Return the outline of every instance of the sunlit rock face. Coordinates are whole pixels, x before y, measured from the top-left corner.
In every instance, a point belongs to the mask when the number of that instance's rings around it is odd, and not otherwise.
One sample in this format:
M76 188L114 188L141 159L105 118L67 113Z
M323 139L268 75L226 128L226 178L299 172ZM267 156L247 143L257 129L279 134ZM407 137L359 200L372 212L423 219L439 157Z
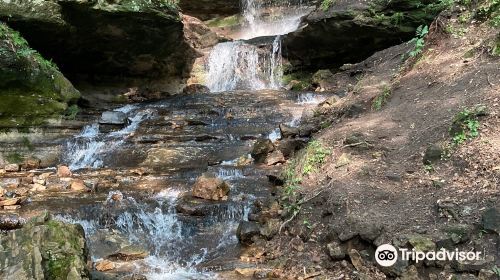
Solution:
M345 63L352 63L362 61L375 52L406 41L414 37L416 28L420 25L429 24L443 7L436 1L428 1L424 5L417 1L405 0L377 2L350 0L348 1L336 1L328 7L320 7L303 19L301 28L284 36L283 43L284 56L288 58L293 67L297 69L309 69L313 70L337 67Z
M131 80L131 78L155 78L180 76L191 66L192 49L183 39L183 25L177 7L169 1L122 1L118 3L103 1L22 1L15 0L0 2L0 19L21 33L33 47L55 62L68 77L73 80L83 79L92 83L111 82L118 80Z

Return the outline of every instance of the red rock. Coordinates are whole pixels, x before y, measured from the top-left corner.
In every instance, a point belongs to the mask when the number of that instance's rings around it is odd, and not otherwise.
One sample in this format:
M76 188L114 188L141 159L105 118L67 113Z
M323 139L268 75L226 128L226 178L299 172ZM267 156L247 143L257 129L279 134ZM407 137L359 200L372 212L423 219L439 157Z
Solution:
M70 177L72 176L72 172L71 171L67 166L62 165L58 167L57 174L58 177Z
M193 187L192 194L195 197L212 200L227 200L227 195L229 191L229 185L221 179L214 176L210 174L205 173L197 179Z

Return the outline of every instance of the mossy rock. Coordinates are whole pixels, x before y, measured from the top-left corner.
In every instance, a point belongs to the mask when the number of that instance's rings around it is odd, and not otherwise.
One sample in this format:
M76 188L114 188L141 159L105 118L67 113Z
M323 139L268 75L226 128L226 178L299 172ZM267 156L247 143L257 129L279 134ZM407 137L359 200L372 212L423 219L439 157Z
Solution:
M4 23L0 23L0 127L23 127L43 124L49 118L59 116L67 107L69 103L74 103L79 98L80 94L58 69L53 63L43 58L40 54L33 50L19 33L11 29Z
M0 251L0 259L9 261L0 263L0 279L53 279L58 280L75 279L88 279L88 273L86 265L88 255L83 228L79 225L68 224L53 220L46 213L38 217L33 218L20 229L7 232L7 234L0 236L0 246L6 250Z

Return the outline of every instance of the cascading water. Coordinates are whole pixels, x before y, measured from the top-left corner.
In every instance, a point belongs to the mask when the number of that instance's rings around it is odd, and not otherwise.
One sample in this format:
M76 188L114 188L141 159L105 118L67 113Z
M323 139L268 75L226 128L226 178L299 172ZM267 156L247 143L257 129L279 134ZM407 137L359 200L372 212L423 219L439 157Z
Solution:
M208 59L208 70L207 85L211 92L229 91L239 89L253 90L270 89L277 89L281 88L282 71L281 36L297 29L301 19L309 10L301 6L301 1L295 3L290 0L277 3L273 1L264 3L264 0L241 0L242 13L245 20L240 36L240 40L218 44L211 52ZM266 39L268 42L251 43L244 40L260 37L271 37L275 36L273 40ZM272 16L264 17L268 13Z
M119 130L109 133L99 133L99 123L90 124L84 127L81 133L66 143L63 156L63 160L72 170L76 170L84 168L98 168L103 167L105 155L121 146L129 135L135 131L141 122L153 116L155 112L153 109L139 110L129 104L115 110L129 115L130 124Z

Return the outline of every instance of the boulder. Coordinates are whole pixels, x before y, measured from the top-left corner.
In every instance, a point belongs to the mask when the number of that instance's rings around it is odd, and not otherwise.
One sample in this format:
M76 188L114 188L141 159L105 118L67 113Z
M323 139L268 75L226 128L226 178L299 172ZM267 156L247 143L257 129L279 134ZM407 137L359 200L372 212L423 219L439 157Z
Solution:
M226 182L221 179L216 177L212 174L208 173L204 173L202 176L198 177L193 187L192 191L192 195L195 197L211 200L227 200L227 196L230 190L229 186Z
M246 221L241 221L239 225L236 232L238 240L243 244L248 245L249 245L254 242L253 239L254 236L259 236L260 234L260 230L258 225L256 222Z
M275 150L275 147L271 140L267 139L259 139L255 143L251 152L251 155L254 159L256 163L263 163L265 160L268 154Z
M87 263L87 250L83 228L80 225L68 224L52 220L45 217L31 220L21 228L9 231L4 235L0 235L0 247L4 249L0 251L0 259L5 260L0 263L0 278L7 280L30 279L89 279L86 263Z
M106 271L111 270L115 268L115 264L112 262L108 260L103 260L96 262L94 266L97 271Z
M20 166L17 164L10 164L6 165L4 169L6 170L4 171L11 172L16 172L20 171Z
M276 150L272 152L266 157L265 162L268 165L272 165L281 164L286 162L285 158L282 152L278 150Z
M106 111L101 114L101 117L99 121L99 124L112 125L116 125L123 126L129 123L128 117L125 113L117 111Z
M21 200L20 196L15 198L11 198L3 200L0 200L0 207L11 206L20 204Z
M118 1L104 0L100 1L78 0L59 1L55 0L40 1L36 0L14 0L0 2L0 18L22 34L32 46L48 58L53 60L69 78L95 83L104 82L108 85L113 82L134 81L141 78L180 77L192 63L195 53L183 38L183 26L177 5L172 1Z
M72 175L72 174L71 170L66 166L62 165L58 167L57 172L57 176L62 178L71 177Z
M299 135L299 130L298 128L289 126L285 124L280 124L279 127L281 134L283 138L290 138Z
M336 261L340 260L345 259L345 258L347 254L347 250L342 246L341 246L339 242L338 242L335 241L328 244L327 245L327 250L328 254L332 259L332 260Z
M344 64L362 61L375 52L411 39L415 34L416 28L421 25L429 24L444 6L437 4L437 0L427 1L422 3L409 0L385 1L365 1L347 0L345 1L332 1L327 9L319 7L303 19L303 28L285 35L283 39L283 51L294 69L309 69L313 70L334 68Z
M71 181L70 188L72 191L76 191L78 192L83 191L87 191L88 189L86 186L84 181L80 179L75 179Z
M32 49L19 33L13 30L3 23L0 24L0 126L8 127L40 125L45 123L52 117L60 117L70 103L74 103L81 95L63 75L56 66ZM3 7L10 4L6 2L0 2L0 15ZM30 9L36 10L32 6Z

